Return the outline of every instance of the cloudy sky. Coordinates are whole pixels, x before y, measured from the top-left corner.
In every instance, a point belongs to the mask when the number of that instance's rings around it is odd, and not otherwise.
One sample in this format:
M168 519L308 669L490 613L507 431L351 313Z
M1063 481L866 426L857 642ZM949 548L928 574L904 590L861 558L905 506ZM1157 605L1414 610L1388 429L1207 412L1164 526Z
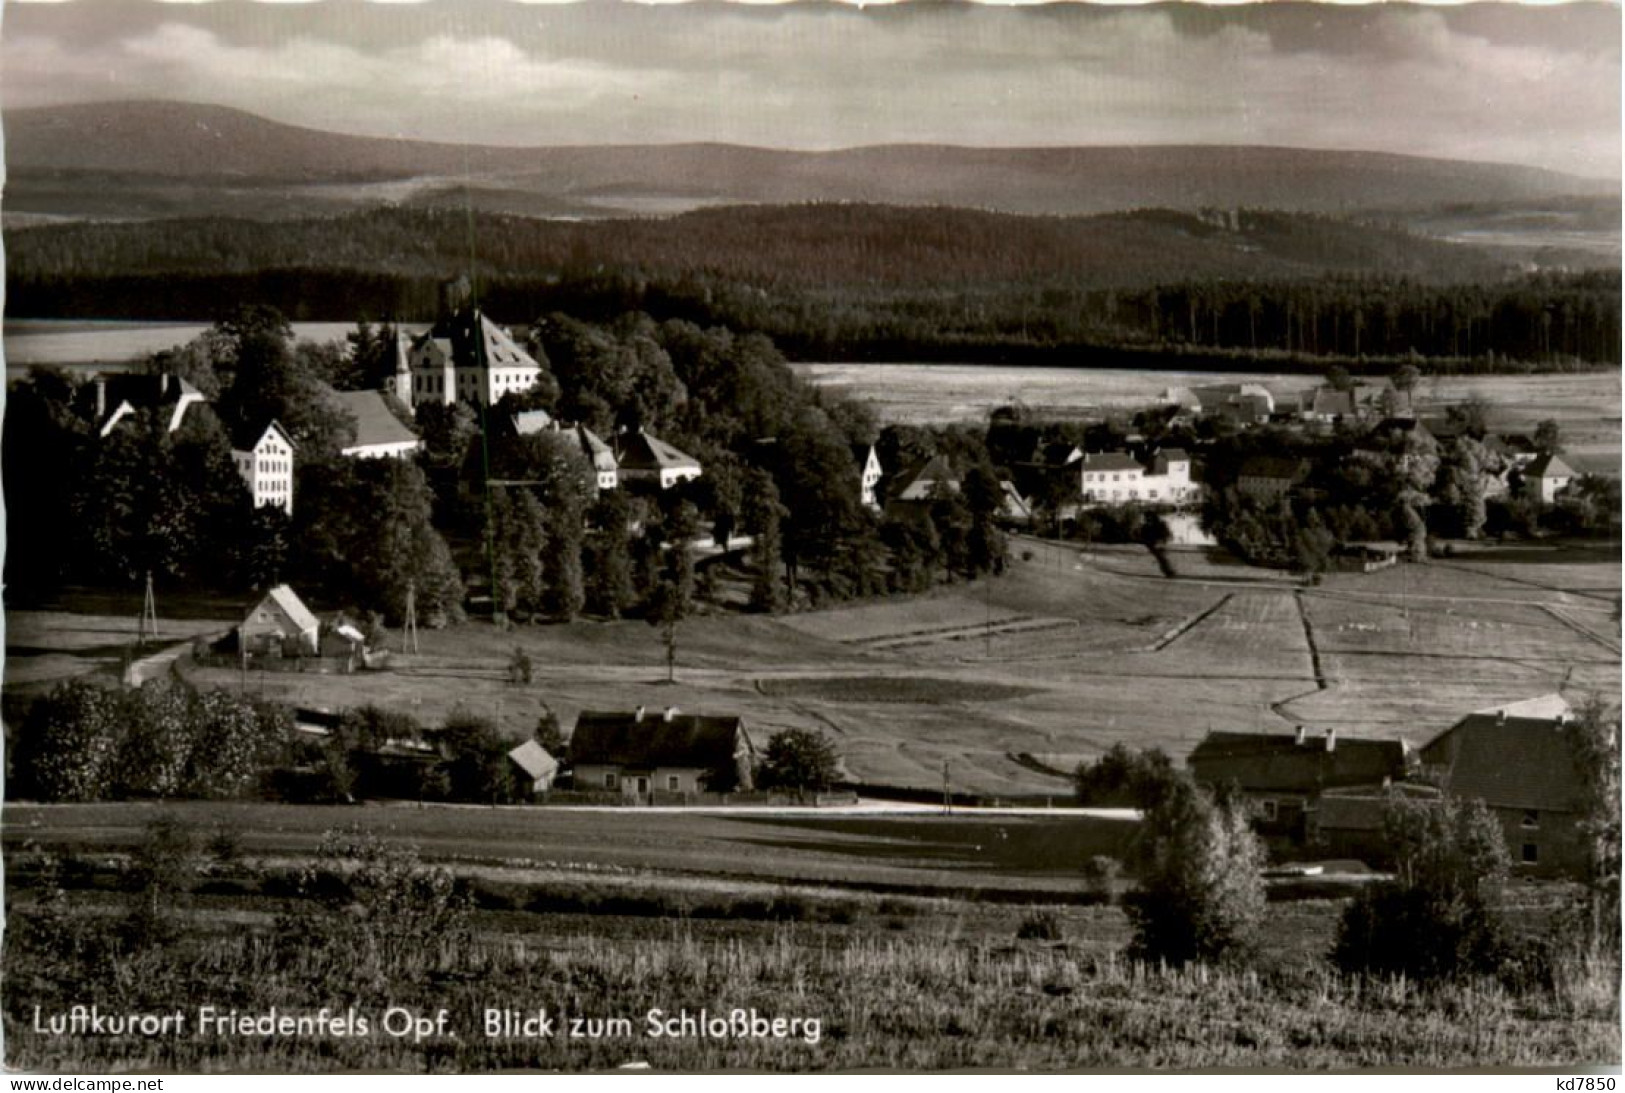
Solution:
M556 3L480 0L163 3L152 0L7 1L0 26L0 88L7 108L104 99L169 98L235 106L286 122L361 134L519 145L716 140L778 147L826 148L888 142L1012 145L1244 143L1373 150L1521 163L1614 179L1620 176L1620 9L1616 4L1423 6L1271 3L1234 6L962 3L955 0L867 5L828 2L663 4L608 0Z

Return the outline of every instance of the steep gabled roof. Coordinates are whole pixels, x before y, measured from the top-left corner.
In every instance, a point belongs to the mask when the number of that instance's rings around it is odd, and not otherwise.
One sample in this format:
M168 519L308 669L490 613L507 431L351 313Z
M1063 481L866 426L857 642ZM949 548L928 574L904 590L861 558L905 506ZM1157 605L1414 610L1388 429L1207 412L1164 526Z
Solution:
M1312 793L1333 786L1379 784L1386 778L1400 779L1405 773L1410 749L1406 741L1336 737L1330 750L1324 737L1308 736L1299 744L1295 735L1254 733L1210 732L1190 754L1187 763L1199 781L1211 784L1235 782L1246 790Z
M283 584L272 588L249 613L251 615L259 606L267 601L273 602L289 620L302 632L319 628L319 622L315 615L306 607L290 586Z
M682 468L697 468L701 466L697 460L642 430L627 434L623 439L619 461L622 470L645 471Z
M287 433L275 419L255 425L238 425L231 430L231 442L234 451L251 452L255 450L268 432L274 430L280 439L292 448L297 448Z
M1492 807L1564 811L1575 810L1583 784L1569 736L1574 730L1565 717L1525 716L1494 710L1469 714L1426 745L1421 752L1424 762L1446 768L1445 787L1450 794L1465 799L1480 799Z
M390 410L381 392L374 390L355 391L331 391L328 396L331 403L351 415L356 420L356 433L354 441L345 447L346 451L356 448L397 444L418 441L416 434L406 427Z
M466 308L452 315L441 318L430 330L418 336L412 343L414 351L430 342L437 345L458 368L541 368L540 364L513 340L506 330L489 320L479 308Z
M1557 455L1553 453L1542 453L1527 465L1522 472L1525 478L1573 478L1577 473Z
M950 461L939 455L934 455L925 461L903 471L898 477L891 490L893 501L928 501L932 491L939 481L955 492L959 490L959 479Z
M570 755L573 765L605 765L629 767L671 766L709 768L732 765L740 748L755 753L739 716L711 716L639 710L632 712L581 712L570 739Z

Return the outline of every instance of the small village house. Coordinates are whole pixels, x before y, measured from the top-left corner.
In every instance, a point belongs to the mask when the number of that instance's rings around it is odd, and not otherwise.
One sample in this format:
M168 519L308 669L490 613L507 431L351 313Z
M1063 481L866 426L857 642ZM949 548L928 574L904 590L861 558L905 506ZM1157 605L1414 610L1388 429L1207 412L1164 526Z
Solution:
M536 409L514 413L509 422L515 436L527 436L545 432L555 432L567 437L578 446L592 472L595 488L599 491L618 488L619 482L619 467L615 453L607 443L585 425L560 422L545 410Z
M1561 695L1549 694L1524 701L1472 712L1422 746L1421 762L1447 794L1464 800L1481 799L1501 824L1515 867L1531 873L1578 872L1584 865L1584 847L1578 827L1583 781L1573 744L1572 711Z
M1304 459L1281 456L1256 455L1246 458L1240 467L1236 484L1239 492L1245 496L1265 502L1273 502L1287 495L1308 477L1309 464Z
M704 470L698 460L640 429L623 434L620 438L620 450L617 462L619 479L629 483L650 483L664 490L701 476Z
M905 469L895 477L888 490L887 504L914 505L928 503L939 490L955 493L960 491L960 478L949 460L939 455L934 455Z
M1299 414L1302 419L1323 424L1333 424L1356 417L1355 392L1322 385L1301 393Z
M692 794L723 789L751 789L756 761L756 751L741 717L684 714L674 707L655 713L641 707L631 712L582 712L569 739L575 790L610 791L626 797L642 797L653 793Z
M522 783L531 795L543 794L551 789L560 769L560 763L536 740L529 740L510 750L506 755L518 770Z
M1552 453L1542 453L1522 468L1521 473L1524 493L1547 505L1553 503L1559 494L1576 476L1576 472L1557 455Z
M1294 734L1210 732L1189 755L1187 764L1198 783L1214 787L1232 785L1257 806L1259 832L1303 843L1314 826L1313 815L1326 791L1337 788L1381 786L1404 778L1416 764L1415 754L1406 741L1343 737L1331 728L1316 736L1300 726Z
M249 488L255 507L272 506L280 508L291 518L293 509L294 467L294 445L280 425L274 419L262 427L237 430L232 437L232 452L236 468Z
M247 614L238 628L239 647L247 652L258 653L275 649L277 655L316 655L320 648L320 623L288 584L274 586Z

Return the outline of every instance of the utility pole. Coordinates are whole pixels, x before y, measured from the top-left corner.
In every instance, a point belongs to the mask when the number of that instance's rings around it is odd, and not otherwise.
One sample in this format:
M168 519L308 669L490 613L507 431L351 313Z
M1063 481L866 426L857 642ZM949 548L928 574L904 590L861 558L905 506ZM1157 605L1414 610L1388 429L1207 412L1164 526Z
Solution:
M138 623L138 648L144 646L149 636L154 640L159 637L155 604L154 586L151 571L147 570L145 576L145 584L144 599Z
M409 651L415 654L418 653L418 633L415 606L415 581L408 581L402 647L403 652Z
M943 805L944 814L951 814L952 808L949 761L945 758L942 763Z

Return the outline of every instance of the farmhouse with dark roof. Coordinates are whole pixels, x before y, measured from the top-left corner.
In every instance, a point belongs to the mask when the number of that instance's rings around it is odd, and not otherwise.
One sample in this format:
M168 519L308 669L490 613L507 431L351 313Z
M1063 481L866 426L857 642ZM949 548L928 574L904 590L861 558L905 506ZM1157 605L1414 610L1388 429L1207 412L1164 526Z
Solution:
M614 791L630 798L657 793L689 794L752 788L756 751L741 717L684 714L674 707L655 713L640 707L631 712L581 712L569 742L576 790Z

